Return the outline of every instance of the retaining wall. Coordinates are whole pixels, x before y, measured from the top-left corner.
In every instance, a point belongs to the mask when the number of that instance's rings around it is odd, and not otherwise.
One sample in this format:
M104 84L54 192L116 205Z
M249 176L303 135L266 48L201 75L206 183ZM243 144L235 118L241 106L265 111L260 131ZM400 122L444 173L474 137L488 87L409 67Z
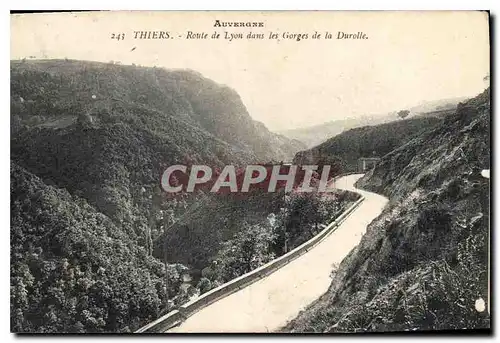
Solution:
M176 326L193 314L214 302L228 296L233 293L267 276L307 252L318 244L330 234L365 200L363 196L352 205L319 233L306 242L285 254L252 271L230 281L214 289L187 303L180 306L178 310L174 310L136 331L136 333L155 333L164 332L170 328ZM357 173L348 173L352 175Z

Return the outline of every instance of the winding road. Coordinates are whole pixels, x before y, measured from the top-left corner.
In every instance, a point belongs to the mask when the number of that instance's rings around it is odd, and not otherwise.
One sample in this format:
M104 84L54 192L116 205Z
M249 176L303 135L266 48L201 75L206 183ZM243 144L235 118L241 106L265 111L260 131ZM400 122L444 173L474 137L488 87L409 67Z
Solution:
M332 233L308 252L266 277L202 309L185 320L180 326L172 328L168 332L182 333L235 332L272 332L282 327L289 321L296 317L301 310L325 293L330 285L331 281L331 273L344 258L359 242L369 223L380 214L388 200L380 195L355 188L354 184L363 174L356 174L342 177L336 181L335 187L357 192L363 195L365 199L357 209Z

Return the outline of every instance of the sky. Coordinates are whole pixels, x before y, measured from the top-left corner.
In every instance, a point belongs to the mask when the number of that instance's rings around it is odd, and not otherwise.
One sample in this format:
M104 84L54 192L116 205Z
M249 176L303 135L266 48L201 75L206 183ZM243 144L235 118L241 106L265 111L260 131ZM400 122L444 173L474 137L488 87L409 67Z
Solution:
M238 92L252 117L275 131L311 126L348 117L382 114L414 106L424 101L476 95L486 87L483 79L489 72L489 36L488 15L484 12L365 12L125 12L32 14L11 16L11 59L33 58L63 58L155 66L179 69L192 69L217 82L228 85ZM215 20L263 22L264 27L214 28ZM144 40L134 39L134 31L168 31L173 38ZM263 33L266 38L259 40L242 39L230 41L224 38L225 33ZM205 32L210 37L215 31L221 35L219 39L186 39L188 31L195 33ZM363 32L369 39L335 39L339 32L354 33ZM286 38L294 34L307 34L309 39ZM124 40L110 39L113 33L126 35ZM268 39L270 33L277 33L280 39ZM322 35L319 39L311 39L315 31ZM334 39L325 39L325 32L330 32Z

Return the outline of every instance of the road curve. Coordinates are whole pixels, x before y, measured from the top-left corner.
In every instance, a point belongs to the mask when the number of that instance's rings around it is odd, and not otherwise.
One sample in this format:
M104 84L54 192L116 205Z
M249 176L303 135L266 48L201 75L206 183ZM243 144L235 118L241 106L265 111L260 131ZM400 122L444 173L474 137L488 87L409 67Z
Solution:
M365 199L357 209L331 234L308 252L266 277L202 309L188 318L180 325L169 330L173 333L244 332L272 332L282 327L308 305L326 292L331 282L330 273L359 242L369 223L380 214L388 200L384 197L377 194L357 189L353 185L363 174L347 175L337 180L335 187L357 192L363 195Z

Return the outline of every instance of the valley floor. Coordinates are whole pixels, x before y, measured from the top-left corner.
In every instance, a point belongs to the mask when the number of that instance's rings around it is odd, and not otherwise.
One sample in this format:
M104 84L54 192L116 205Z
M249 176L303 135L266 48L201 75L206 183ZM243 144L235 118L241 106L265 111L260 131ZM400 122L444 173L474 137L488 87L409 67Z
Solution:
M388 199L380 195L355 188L354 184L363 175L357 174L340 178L336 183L337 188L354 191L363 195L365 199L359 207L331 234L311 250L265 278L258 281L216 302L194 314L179 326L172 329L168 332L271 332L277 330L294 318L311 303L327 291L332 280L330 276L335 268L360 241L369 223L380 214L387 203Z

